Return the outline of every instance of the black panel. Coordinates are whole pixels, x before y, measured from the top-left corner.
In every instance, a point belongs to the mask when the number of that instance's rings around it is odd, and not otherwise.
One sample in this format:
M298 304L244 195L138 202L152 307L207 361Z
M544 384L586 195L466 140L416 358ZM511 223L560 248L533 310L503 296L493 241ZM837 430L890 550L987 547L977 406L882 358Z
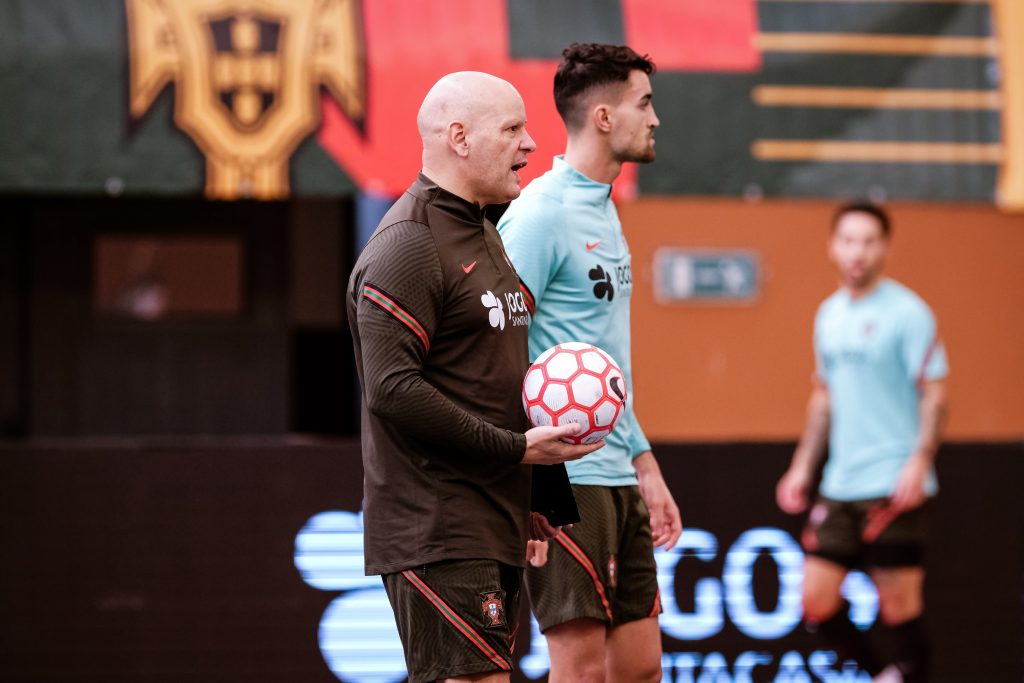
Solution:
M0 202L0 285L0 379L0 436L21 436L27 432L28 408L28 380L26 370L30 347L28 340L28 295L29 265L24 258L28 236L28 201L7 199Z
M284 448L244 442L198 449L151 447L139 450L109 445L73 450L0 450L0 481L5 482L0 508L5 560L1 565L0 667L5 681L87 680L176 683L182 681L279 681L338 682L324 665L316 641L316 627L331 595L306 586L293 565L295 535L312 514L341 505L358 505L361 479L351 449Z
M787 32L856 33L910 35L987 36L991 34L990 10L987 3L965 4L878 2L808 2L762 2L757 4L759 28L762 32Z
M766 107L758 113L757 127L760 138L809 140L836 139L851 141L937 142L996 144L1001 141L1000 118L998 112L988 112L885 109L876 110L845 108L779 108Z
M839 109L812 107L758 107L752 100L753 89L760 84L801 84L806 74L809 83L826 84L830 59L810 60L803 55L799 72L780 74L781 65L769 63L767 75L729 75L658 73L652 79L661 126L657 131L659 158L652 164L639 166L639 183L642 193L652 194L743 195L750 192L767 196L842 197L873 195L881 189L891 199L934 199L939 187L945 201L991 201L997 170L996 164L935 164L827 162L763 162L753 159L752 144L759 139L922 141L996 144L1000 138L999 116L992 112ZM863 87L896 87L898 83L869 82L829 84ZM959 87L950 81L932 87ZM981 69L980 60L970 69Z
M558 59L565 48L572 42L589 42L613 44L623 44L625 40L620 0L590 0L583 2L576 0L507 0L510 54L513 58L532 59Z
M241 202L52 199L34 203L31 228L32 290L31 432L36 435L155 434L281 434L288 429L287 244L286 204ZM125 320L97 314L93 309L93 256L96 237L108 234L233 237L243 244L244 310L234 318L172 318L155 321Z
M825 54L809 56L802 53L769 53L764 55L764 68L758 79L759 83L777 85L806 85L834 87L968 89L997 89L995 63L990 57L936 57L840 54Z
M351 334L347 328L337 329L297 329L292 334L291 352L292 362L292 431L306 433L339 435L356 433L358 429L358 403L352 399L353 387L357 386L352 359L353 355Z
M349 442L296 445L281 441L248 439L231 442L98 442L76 445L0 446L0 543L6 552L0 566L0 670L5 681L286 681L333 682L316 636L322 616L341 591L315 589L301 578L294 561L296 536L311 517L332 509L354 513L360 509L362 472L358 444ZM1022 678L1022 578L1024 574L1024 511L1019 502L1024 473L1024 448L1019 444L951 444L943 447L938 462L941 489L931 524L926 621L933 640L933 683L1018 683ZM722 580L726 559L741 536L755 528L772 528L796 538L803 519L782 514L774 504L774 484L789 462L793 444L655 445L665 477L680 504L686 528L711 533L717 544L705 560L688 555L677 564L674 597L680 611L693 613L696 581L707 580L729 593ZM731 668L741 653L762 653L770 662L754 668L750 681L772 681L784 652L809 653L821 644L798 626L779 640L756 640L738 630L726 604L718 602L724 623L710 638L686 641L663 635L665 650L677 666L686 652L707 664L717 652ZM771 611L778 599L779 573L774 561L763 553L753 562L751 583L758 610ZM532 650L529 629L523 629L515 650L519 659ZM689 680L679 669L669 672L669 680ZM374 579L365 586L382 593Z
M680 192L683 188L698 195L741 195L745 185L753 181L751 174L755 166L750 160L750 148L756 136L754 106L750 99L750 91L757 82L755 76L742 75L690 74L659 72L652 79L654 100L661 124L656 133L658 157L652 164L638 165L640 190L649 194L670 194Z

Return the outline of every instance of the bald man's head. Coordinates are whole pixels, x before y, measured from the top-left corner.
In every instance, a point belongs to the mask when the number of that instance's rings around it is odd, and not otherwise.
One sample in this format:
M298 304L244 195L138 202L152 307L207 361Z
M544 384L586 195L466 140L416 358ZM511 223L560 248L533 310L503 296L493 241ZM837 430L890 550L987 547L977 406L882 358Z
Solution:
M452 120L466 121L480 115L481 105L485 104L491 96L504 94L519 97L514 87L505 80L483 72L464 71L448 74L435 83L424 98L417 116L417 125L421 136L426 143L426 138L444 131Z
M481 205L507 202L519 195L518 169L526 165L526 155L536 148L525 128L526 120L524 103L513 86L506 81L486 73L466 71L446 75L431 88L424 99L417 116L417 125L423 144L423 168L425 174L444 188Z

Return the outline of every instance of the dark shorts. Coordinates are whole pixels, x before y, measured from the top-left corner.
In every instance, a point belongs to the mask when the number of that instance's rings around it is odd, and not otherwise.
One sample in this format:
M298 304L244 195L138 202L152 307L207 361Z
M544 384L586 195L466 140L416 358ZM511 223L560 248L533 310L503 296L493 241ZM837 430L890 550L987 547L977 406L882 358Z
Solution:
M658 615L661 609L648 511L636 486L615 487L574 485L573 489L582 520L570 529L563 529L557 537L549 542L548 563L541 568L527 567L526 581L534 613L542 630L579 618L593 618L614 626Z
M927 501L921 506L901 514L892 514L887 497L850 501L840 501L819 497L809 514L801 539L802 545L808 554L830 560L850 569L858 567L907 567L922 566L924 558L924 550L928 529L928 512L931 504Z
M518 621L522 569L490 560L452 560L382 576L394 612L405 655L410 683L415 683L486 672L511 671L513 650Z

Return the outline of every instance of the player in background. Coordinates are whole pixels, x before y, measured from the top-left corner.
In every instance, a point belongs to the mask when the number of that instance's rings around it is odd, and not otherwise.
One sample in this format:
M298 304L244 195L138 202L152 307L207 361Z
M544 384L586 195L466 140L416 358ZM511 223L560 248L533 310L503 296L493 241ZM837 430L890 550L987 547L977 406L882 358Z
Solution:
M362 436L366 573L382 575L404 648L410 681L508 681L517 624L519 595L528 537L538 534L539 521L530 512L530 464L552 464L581 457L601 445L571 446L558 439L578 430L578 425L525 430L527 425L520 401L522 380L528 365L526 319L507 317L508 301L521 295L519 278L505 256L498 233L482 213L485 205L507 202L519 195L519 171L536 145L526 131L525 104L510 83L480 72L459 72L440 79L425 96L416 121L423 144L423 172L383 218L354 267L346 297L363 397Z
M529 337L531 359L557 342L582 341L603 348L619 363L627 382L629 403L603 449L567 467L580 510L581 522L561 531L550 543L531 543L532 558L527 569L527 584L534 611L550 648L550 681L661 681L661 640L657 617L661 610L653 546L673 547L681 533L680 514L632 408L630 336L631 256L611 197L612 184L626 162L651 162L655 157L653 130L660 124L653 107L650 76L655 67L649 59L624 46L574 43L565 50L554 79L555 104L567 128L568 142L564 156L555 157L552 169L531 183L503 215L498 226L508 252L536 306Z
M923 620L924 547L929 500L938 490L933 466L946 410L947 361L930 309L914 292L883 275L891 237L889 216L874 205L853 203L839 207L831 227L830 253L839 273L840 288L819 307L813 331L817 370L807 412L807 423L790 465L776 487L779 508L794 515L807 509L809 490L828 443L828 456L817 500L811 509L802 540L806 553L803 603L805 622L831 643L842 660L854 659L877 680L919 683L928 679L928 646ZM850 621L840 587L850 568L865 567L878 590L882 638L892 656L878 654Z

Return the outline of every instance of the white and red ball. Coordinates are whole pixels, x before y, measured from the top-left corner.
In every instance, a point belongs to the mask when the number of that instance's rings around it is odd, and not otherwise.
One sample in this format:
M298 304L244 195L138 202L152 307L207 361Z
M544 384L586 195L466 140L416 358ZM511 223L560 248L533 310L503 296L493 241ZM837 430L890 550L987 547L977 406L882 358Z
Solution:
M539 355L526 374L523 386L523 404L532 426L564 425L575 422L581 426L579 433L564 439L573 443L590 443L600 440L609 434L624 411L627 398L626 381L619 366L610 355L596 346L579 342L567 342L551 347Z

